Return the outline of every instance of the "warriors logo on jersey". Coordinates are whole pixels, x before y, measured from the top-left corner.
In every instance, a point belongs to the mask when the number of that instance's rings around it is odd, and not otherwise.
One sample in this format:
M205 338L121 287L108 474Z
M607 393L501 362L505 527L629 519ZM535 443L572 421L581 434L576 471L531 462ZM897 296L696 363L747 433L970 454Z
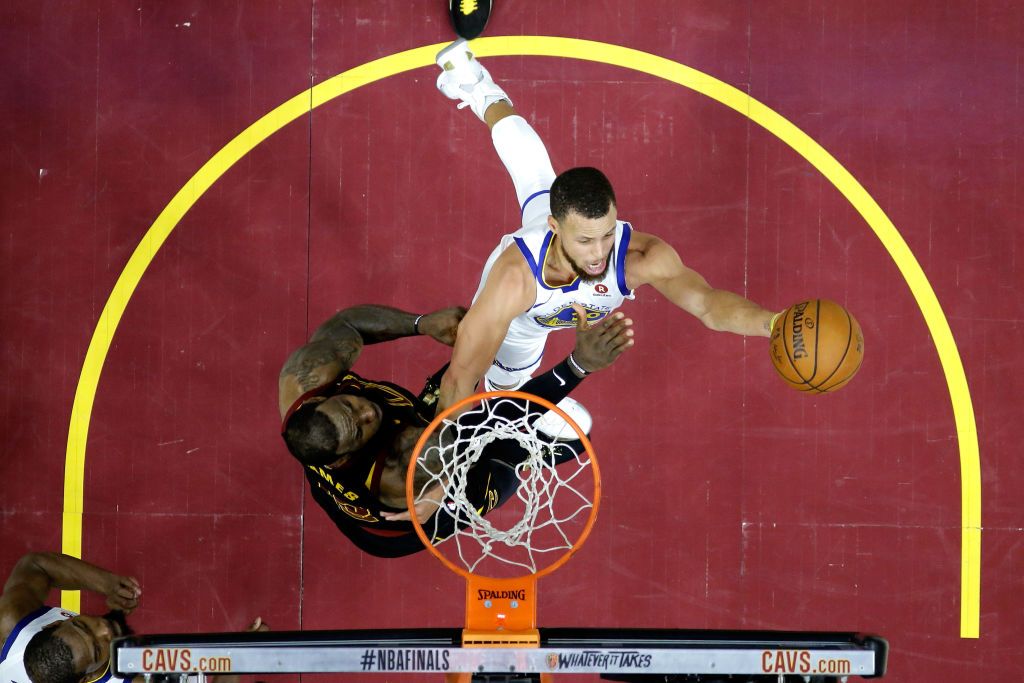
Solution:
M565 304L552 314L540 316L534 316L533 320L538 324L544 327L554 328L565 327L575 327L577 323L577 315L571 304ZM611 307L596 306L592 304L575 304L585 310L587 322L593 324L606 317L611 311Z
M597 281L577 277L567 284L549 284L545 279L544 266L555 239L544 215L513 233L504 236L487 261L475 301L486 285L492 266L508 250L518 250L531 272L535 285L535 297L533 303L511 321L501 345L487 374L488 381L494 385L521 385L541 363L547 335L555 331L572 329L577 324L574 304L586 311L588 322L595 323L605 318L626 299L633 299L633 294L626 284L625 266L632 226L621 221L616 222L614 243L609 253L606 273Z

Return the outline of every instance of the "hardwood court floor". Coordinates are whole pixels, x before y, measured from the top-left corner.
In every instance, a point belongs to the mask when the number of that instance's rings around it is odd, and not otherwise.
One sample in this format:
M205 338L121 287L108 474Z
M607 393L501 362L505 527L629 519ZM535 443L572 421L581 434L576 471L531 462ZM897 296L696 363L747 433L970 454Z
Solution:
M865 630L891 641L891 681L1001 680L1024 667L1019 569L1024 558L1016 429L1024 381L1020 249L1024 8L1012 3L650 2L498 2L486 36L563 36L642 50L714 77L772 109L832 155L891 220L941 306L968 379L970 405L958 394L958 410L976 420L979 457L959 429L939 352L909 281L867 220L819 170L778 136L705 94L624 66L553 56L493 56L486 65L546 141L556 168L597 164L615 183L622 218L669 241L711 283L779 309L810 295L836 299L856 314L865 331L867 355L857 380L835 396L799 396L774 377L763 340L713 334L648 288L625 308L636 321L637 347L578 392L597 420L593 435L605 476L605 503L592 540L566 568L541 584L540 619L546 625ZM285 125L224 171L179 219L159 215L193 176L246 127L311 86L375 59L452 39L442 2L117 2L89 0L69 5L21 1L0 9L2 300L3 450L0 563L5 571L28 549L60 549L63 521L80 519L83 557L140 578L145 594L135 624L148 631L239 629L257 613L279 629L453 626L462 618L461 584L428 556L383 561L358 553L317 509L277 435L276 377L284 357L337 308L371 301L420 312L470 300L484 260L500 235L518 226L518 208L483 124L435 92L435 67L414 68L358 88ZM414 388L446 359L446 349L423 338L367 349L357 370ZM961 589L963 521L983 524L979 590ZM960 637L963 595L980 597L978 639ZM68 452L85 459L79 497L63 500ZM962 494L981 493L980 516L963 517ZM170 229L165 242L136 247L154 224ZM551 340L549 363L570 348L568 334Z

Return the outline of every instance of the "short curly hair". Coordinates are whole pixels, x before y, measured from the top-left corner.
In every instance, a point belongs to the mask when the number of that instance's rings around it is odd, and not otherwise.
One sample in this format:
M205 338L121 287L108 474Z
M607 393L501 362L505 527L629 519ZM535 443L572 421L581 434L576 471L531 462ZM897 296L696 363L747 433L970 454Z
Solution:
M562 221L571 212L590 219L604 217L616 203L614 191L608 178L598 169L591 167L576 167L561 173L554 181L551 188L550 208L552 216L558 221Z
M30 639L24 651L23 662L27 673L33 683L76 683L82 675L74 669L73 656L70 646L61 639L56 636L54 628L45 628Z
M340 436L336 426L326 414L316 410L318 403L308 403L299 407L289 418L283 435L288 450L301 464L322 466L330 464L338 459L337 451L340 444Z

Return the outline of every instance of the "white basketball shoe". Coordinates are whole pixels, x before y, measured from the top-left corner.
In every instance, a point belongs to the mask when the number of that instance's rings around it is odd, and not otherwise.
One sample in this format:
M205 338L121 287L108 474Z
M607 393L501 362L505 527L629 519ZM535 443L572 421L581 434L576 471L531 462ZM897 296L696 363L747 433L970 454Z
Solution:
M533 423L538 431L553 439L568 441L579 439L576 431L560 416L552 411L546 411ZM556 403L557 407L567 414L580 428L585 435L589 436L593 423L592 415L581 403L570 397L566 397ZM496 386L485 376L482 385L483 391L518 390L528 381L529 377L522 378L516 384L509 386Z
M574 440L579 438L576 432L563 418L552 411L546 411L534 424L537 430L551 438L566 441ZM565 397L556 404L565 413L578 425L583 433L589 436L593 424L593 420L588 410L579 402L569 397Z
M443 69L437 80L437 87L448 98L461 101L457 108L469 107L483 121L485 111L490 105L503 100L511 102L504 90L495 84L487 69L478 61L464 39L459 39L443 49L436 55L436 64Z

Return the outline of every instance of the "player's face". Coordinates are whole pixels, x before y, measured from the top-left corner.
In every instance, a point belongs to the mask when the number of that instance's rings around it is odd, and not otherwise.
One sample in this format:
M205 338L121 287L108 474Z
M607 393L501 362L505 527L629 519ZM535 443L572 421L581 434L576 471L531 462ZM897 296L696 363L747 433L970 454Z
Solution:
M326 414L338 428L340 440L338 452L342 454L360 449L374 436L380 427L383 415L379 405L363 397L341 394L325 401L316 409Z
M122 635L122 628L113 621L99 617L84 615L78 615L59 624L55 629L55 635L67 644L71 650L75 671L83 675L93 674L101 670L107 663L109 659L110 645L112 638Z
M605 216L592 219L583 217L572 211L560 222L556 222L554 227L559 239L559 248L564 259L577 276L586 282L595 282L603 279L607 271L614 243L617 214L616 208L613 204Z

